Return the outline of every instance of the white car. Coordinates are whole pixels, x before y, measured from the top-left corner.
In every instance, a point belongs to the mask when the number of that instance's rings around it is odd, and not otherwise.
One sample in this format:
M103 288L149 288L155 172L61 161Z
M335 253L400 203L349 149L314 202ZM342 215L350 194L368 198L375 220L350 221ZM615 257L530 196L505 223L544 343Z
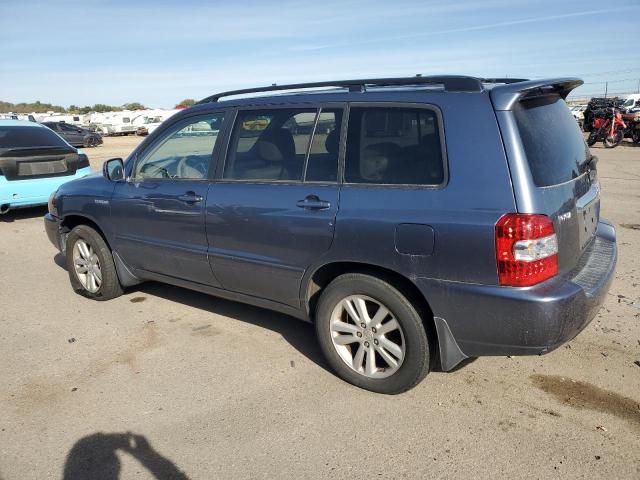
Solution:
M588 106L584 105L579 105L571 108L571 112L575 119L581 124L584 120L584 112Z
M620 108L624 111L628 111L633 108L638 104L636 103L640 101L640 94L631 94L624 97L625 101L624 102L621 106Z

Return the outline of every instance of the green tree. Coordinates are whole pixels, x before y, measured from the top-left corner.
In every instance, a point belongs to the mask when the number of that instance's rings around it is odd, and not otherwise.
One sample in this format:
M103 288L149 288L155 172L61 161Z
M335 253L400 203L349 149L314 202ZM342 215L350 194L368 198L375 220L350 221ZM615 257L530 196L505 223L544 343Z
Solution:
M91 111L97 112L102 113L100 112L118 111L122 109L121 107L116 107L104 104L95 104L91 109Z
M55 105L48 103L43 103L39 101L28 103L24 102L16 103L0 101L0 112L29 113L35 112L36 113L44 113L48 111L61 112L65 112L65 108L61 106Z
M132 103L127 103L122 106L123 109L128 110L144 110L146 107L142 104L138 102L130 102Z
M194 99L184 99L176 105L176 109L178 107L184 106L182 107L188 107L192 106L196 103Z

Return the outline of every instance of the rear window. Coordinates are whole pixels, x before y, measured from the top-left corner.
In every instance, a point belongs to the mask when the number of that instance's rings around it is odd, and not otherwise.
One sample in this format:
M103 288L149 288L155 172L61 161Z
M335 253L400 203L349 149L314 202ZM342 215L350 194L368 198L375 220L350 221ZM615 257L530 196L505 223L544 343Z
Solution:
M515 106L514 112L520 135L533 178L535 184L540 187L555 185L566 182L581 175L590 156L590 152L578 125L565 102L562 98L556 95L552 95L521 101Z
M67 143L56 134L48 128L13 126L0 126L0 149L4 149L23 148L49 146L69 147Z

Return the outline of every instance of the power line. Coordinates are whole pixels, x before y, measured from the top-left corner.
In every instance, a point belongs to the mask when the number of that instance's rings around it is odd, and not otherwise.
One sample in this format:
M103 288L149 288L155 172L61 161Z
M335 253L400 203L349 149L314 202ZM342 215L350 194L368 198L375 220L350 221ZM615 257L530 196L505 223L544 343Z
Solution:
M635 81L633 82L638 81L638 78L628 78L624 79L612 80L597 82L586 82L582 84L584 85L604 84L609 83L617 83Z
M631 68L633 69L614 70L602 72L584 74L578 75L581 76L586 77L603 76L601 75L617 74L628 73L640 71L640 68Z

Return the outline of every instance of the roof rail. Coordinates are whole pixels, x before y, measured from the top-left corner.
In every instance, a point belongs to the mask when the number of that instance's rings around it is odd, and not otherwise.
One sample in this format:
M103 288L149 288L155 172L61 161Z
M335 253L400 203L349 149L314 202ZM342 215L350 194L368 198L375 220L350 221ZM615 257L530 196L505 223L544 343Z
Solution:
M281 85L274 84L267 87L260 87L228 91L209 96L196 103L200 104L216 102L223 97L254 93L288 90L297 90L327 87L346 88L350 91L362 92L366 91L367 87L396 86L443 85L445 91L460 92L478 92L483 91L482 80L474 77L466 76L422 76L418 75L413 77L388 78L372 79L343 80Z

